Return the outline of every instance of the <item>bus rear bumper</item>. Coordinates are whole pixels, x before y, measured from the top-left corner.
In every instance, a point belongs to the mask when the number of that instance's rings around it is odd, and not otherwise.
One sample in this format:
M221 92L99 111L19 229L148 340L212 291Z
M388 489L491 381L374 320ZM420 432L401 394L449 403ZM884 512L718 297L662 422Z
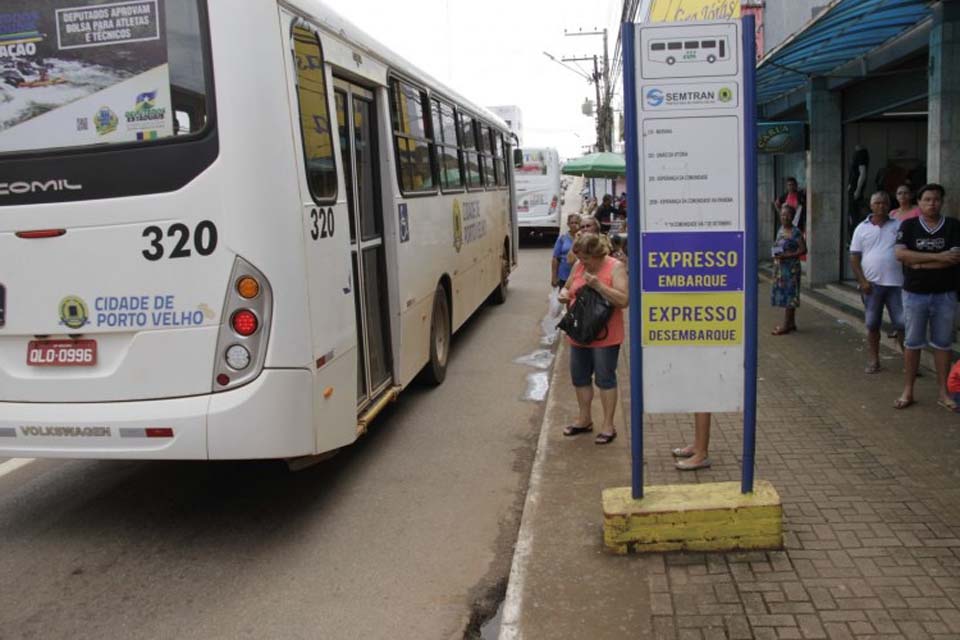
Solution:
M265 370L254 382L232 391L185 398L143 401L95 403L0 403L0 457L188 460L278 458L314 454L315 440L312 424L312 376L308 370L284 370Z
M561 215L555 214L524 217L524 213L518 216L518 226L522 229L550 230L559 231L561 224Z

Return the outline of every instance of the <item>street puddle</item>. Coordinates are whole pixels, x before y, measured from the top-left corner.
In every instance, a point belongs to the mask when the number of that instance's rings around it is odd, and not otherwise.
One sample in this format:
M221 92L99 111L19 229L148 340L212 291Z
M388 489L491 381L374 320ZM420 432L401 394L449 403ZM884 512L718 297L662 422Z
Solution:
M552 351L545 349L541 349L515 359L515 363L533 367L542 370L548 370L552 364L554 359L554 355Z
M527 387L522 397L523 400L541 402L545 400L549 389L549 372L539 372L527 374Z
M549 371L555 359L554 346L559 338L559 330L556 326L563 314L563 306L558 302L556 290L551 290L548 299L548 309L540 324L542 335L540 343L543 348L515 359L515 363L531 367L541 371L528 374L526 378L527 384L526 389L522 396L522 400L541 402L545 400L549 390Z
M489 620L482 625L480 630L481 636L481 640L498 640L500 630L503 607L503 602L501 601L494 617Z

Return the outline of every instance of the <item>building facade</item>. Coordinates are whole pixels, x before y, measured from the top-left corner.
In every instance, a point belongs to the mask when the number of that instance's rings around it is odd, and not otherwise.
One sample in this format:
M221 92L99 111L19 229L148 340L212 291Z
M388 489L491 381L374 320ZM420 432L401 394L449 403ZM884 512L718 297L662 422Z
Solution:
M524 143L522 113L519 107L514 105L509 105L505 106L491 106L486 108L499 117L504 120L511 130L517 137L519 145L522 147Z
M798 122L806 124L805 144L793 152L760 154L760 243L763 256L776 231L777 218L772 203L788 177L796 177L807 193L807 283L815 287L849 279L849 240L854 227L864 218L870 194L881 189L893 195L900 184L909 184L915 190L927 182L939 182L947 188L946 214L956 216L960 210L960 165L955 136L960 127L960 73L960 0L925 1L839 0L832 2L767 0L764 19L766 53L757 70L760 120L775 123ZM797 29L787 36L792 23Z

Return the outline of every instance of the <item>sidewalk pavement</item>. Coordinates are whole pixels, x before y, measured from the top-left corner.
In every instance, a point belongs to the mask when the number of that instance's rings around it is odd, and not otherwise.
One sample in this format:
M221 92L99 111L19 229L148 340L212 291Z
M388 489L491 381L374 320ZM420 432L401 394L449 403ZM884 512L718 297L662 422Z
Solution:
M761 304L756 478L772 481L783 501L785 551L773 552L615 556L605 551L602 539L601 490L630 484L629 355L625 344L619 367L622 403L617 418L619 438L608 446L595 446L591 434L567 439L560 432L576 415L576 402L569 379L567 345L559 350L503 612L501 640L652 638L684 640L823 638L840 639L960 639L960 416L938 407L932 373L917 381L917 404L903 412L891 408L902 387L901 361L893 351L882 353L885 370L876 376L863 374L866 352L860 329L806 305L798 310L799 333L774 338L769 332L781 319L780 311ZM739 414L715 414L710 451L713 468L695 472L675 471L669 449L692 441L693 415L648 415L645 427L645 484L740 481L742 419ZM761 303L769 298L769 285L761 285Z

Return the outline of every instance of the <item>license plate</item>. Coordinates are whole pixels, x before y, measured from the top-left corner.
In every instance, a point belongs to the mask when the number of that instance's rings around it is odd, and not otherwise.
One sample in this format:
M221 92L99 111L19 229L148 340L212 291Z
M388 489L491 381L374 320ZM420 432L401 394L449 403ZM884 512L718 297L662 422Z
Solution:
M95 340L51 340L49 341L30 341L27 350L27 364L33 366L95 366L97 361L97 344Z

